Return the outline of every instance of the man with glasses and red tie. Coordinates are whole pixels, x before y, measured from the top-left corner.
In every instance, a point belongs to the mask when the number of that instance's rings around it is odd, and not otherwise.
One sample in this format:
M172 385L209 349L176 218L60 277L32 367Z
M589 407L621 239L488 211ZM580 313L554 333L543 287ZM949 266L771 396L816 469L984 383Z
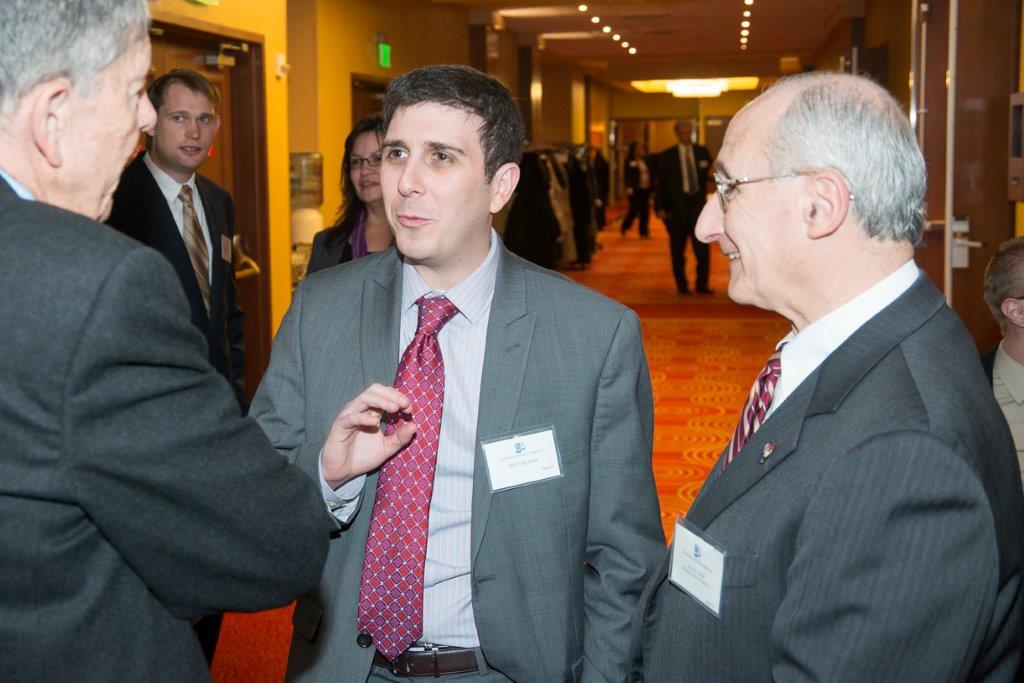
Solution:
M653 396L635 312L506 251L490 224L517 187L524 131L517 105L501 82L466 66L432 66L408 72L391 81L383 102L380 182L386 214L395 234L395 248L315 273L303 280L274 344L270 366L253 401L252 413L278 449L319 481L338 525L320 587L297 601L287 677L299 681L399 681L416 676L488 681L622 681L630 669L629 634L638 597L664 545L651 467ZM380 469L362 477L366 462L384 461Z
M1011 437L982 371L972 340L941 294L917 268L912 257L923 227L924 162L905 114L891 95L869 80L845 74L815 73L783 79L733 117L714 173L719 198L704 208L696 230L701 241L717 243L730 265L729 295L734 301L776 311L793 323L753 384L732 436L685 518L676 522L674 540L642 596L633 631L636 680L1016 680L1021 659L1024 504Z

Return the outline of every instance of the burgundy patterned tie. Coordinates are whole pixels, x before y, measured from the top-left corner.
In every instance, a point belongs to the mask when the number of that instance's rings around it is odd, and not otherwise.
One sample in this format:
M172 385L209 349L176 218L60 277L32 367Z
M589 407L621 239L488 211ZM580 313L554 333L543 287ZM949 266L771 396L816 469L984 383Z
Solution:
M405 448L386 462L380 470L363 563L358 610L357 629L373 637L376 648L391 661L422 635L424 576L430 506L441 424L445 382L444 363L436 334L459 311L446 297L418 299L418 326L415 336L403 354L393 385L412 401L411 417L417 425L416 435ZM403 421L397 417L385 430L390 435Z
M748 398L727 450L723 469L729 465L748 440L761 426L771 405L775 389L781 374L781 355L785 342L779 344L775 351L770 357L751 388Z

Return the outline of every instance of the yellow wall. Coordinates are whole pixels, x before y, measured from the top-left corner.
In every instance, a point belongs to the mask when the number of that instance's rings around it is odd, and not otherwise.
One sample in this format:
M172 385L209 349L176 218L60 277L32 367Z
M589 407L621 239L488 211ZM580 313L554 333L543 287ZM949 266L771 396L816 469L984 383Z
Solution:
M575 133L583 134L582 125L577 132L574 111L575 98L574 93L574 69L572 65L552 59L541 52L535 52L539 57L539 76L542 95L539 114L533 121L533 143L545 144L582 141L573 139ZM582 112L578 115L582 118Z
M905 110L909 109L910 95L909 77L911 65L911 3L888 0L868 0L865 7L864 22L864 42L865 48L877 47L883 44L888 44L888 82L884 84L903 106Z
M628 92L612 87L609 106L611 119L697 118L698 114L698 100L691 98L676 98L669 94L647 94L636 92Z
M261 34L264 38L266 70L265 80L266 100L268 185L269 211L269 264L263 264L269 273L272 326L275 330L291 301L289 180L288 175L288 139L282 132L288 130L288 90L286 80L275 78L272 72L275 53L287 54L286 19L286 0L260 0L256 2L237 0L224 0L219 7L198 6L182 0L152 0L150 7L158 18L172 22L175 16L201 20L225 27Z

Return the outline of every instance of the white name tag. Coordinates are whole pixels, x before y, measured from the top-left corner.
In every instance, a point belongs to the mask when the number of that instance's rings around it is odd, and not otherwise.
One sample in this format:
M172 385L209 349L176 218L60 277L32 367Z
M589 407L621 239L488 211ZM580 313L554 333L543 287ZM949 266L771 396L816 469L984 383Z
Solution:
M482 443L488 469L492 492L499 491L562 476L561 465L553 428L548 428Z
M228 263L232 263L232 241L225 235L221 235L221 258Z
M694 598L716 616L720 617L720 611L725 559L725 552L704 539L693 526L688 524L681 518L677 518L671 554L671 565L669 576L671 582Z

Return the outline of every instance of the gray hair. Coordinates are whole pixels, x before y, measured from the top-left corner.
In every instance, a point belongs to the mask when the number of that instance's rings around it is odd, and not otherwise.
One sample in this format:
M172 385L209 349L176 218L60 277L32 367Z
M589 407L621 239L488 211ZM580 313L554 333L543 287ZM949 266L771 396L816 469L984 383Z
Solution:
M1005 299L1024 297L1024 237L1017 237L1004 242L999 246L997 254L988 263L985 273L983 294L990 311L1001 328L1008 322L1000 307Z
M865 77L829 72L811 72L781 79L770 90L798 90L776 125L770 147L771 174L780 175L809 170L834 170L844 177L855 200L851 208L867 235L884 240L907 241L915 245L920 239L924 226L925 163L908 119L895 99L884 89Z
M69 78L74 88L85 84L149 32L149 9L146 0L0 0L0 115L7 115L27 92L41 83L58 78Z

